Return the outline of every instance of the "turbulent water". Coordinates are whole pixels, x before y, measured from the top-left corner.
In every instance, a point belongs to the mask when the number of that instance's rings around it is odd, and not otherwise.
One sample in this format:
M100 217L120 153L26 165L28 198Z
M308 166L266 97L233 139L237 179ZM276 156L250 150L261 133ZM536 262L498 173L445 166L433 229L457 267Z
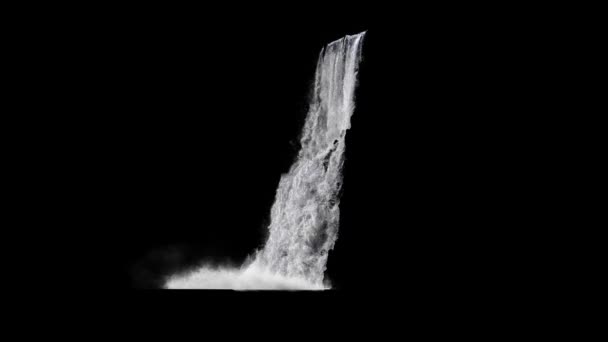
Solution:
M170 288L220 288L243 289L322 289L330 287L324 277L328 254L336 242L339 225L339 193L342 182L341 170L343 165L346 132L350 127L350 118L354 109L354 93L365 31L356 35L348 36L328 44L320 53L316 69L314 90L301 138L301 149L296 160L288 172L281 177L272 208L268 239L263 249L257 252L252 260L239 269L212 269L204 268L184 277L173 277L166 286Z

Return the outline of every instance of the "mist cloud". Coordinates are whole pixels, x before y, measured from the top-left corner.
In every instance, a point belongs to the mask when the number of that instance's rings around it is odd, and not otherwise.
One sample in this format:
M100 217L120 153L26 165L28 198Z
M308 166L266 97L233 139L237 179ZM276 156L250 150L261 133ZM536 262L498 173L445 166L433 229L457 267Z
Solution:
M174 276L169 279L165 286L168 289L228 289L240 291L255 290L324 290L330 287L312 283L303 278L295 277L287 277L269 271L254 264L252 264L244 268L217 268L203 267L191 273L181 276Z

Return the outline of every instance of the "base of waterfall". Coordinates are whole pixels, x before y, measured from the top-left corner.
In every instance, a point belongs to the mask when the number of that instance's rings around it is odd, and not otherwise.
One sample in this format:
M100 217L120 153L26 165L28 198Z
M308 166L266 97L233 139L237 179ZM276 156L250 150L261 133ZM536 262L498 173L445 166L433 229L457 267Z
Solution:
M213 268L203 267L190 273L171 277L165 285L165 289L204 289L227 290L245 291L266 290L304 290L317 291L331 289L326 285L312 283L305 279L297 277L289 277L274 273L256 264L252 264L242 268Z

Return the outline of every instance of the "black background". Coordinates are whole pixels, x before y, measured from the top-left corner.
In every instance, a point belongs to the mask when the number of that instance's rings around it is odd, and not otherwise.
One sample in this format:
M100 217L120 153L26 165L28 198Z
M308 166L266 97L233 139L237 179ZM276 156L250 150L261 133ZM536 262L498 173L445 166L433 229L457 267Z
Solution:
M492 10L482 16L464 9L411 9L402 15L343 14L339 16L317 14L298 21L278 15L213 18L213 11L201 18L189 13L136 14L82 17L64 26L50 52L57 54L63 67L52 66L52 74L68 85L62 95L71 100L66 110L74 114L64 121L70 137L63 137L71 166L64 175L76 182L70 221L76 228L70 237L79 254L52 261L70 272L75 268L87 272L86 286L119 303L146 303L219 302L230 299L278 298L322 299L325 310L336 297L350 303L386 297L421 303L489 296L505 298L527 284L523 278L511 276L535 236L524 213L537 209L536 195L544 176L534 168L548 153L533 134L547 128L541 103L552 100L539 86L549 76L550 60L538 53L550 38L543 29L531 30L527 19ZM191 268L202 262L214 265L238 265L265 242L269 214L280 175L288 170L298 150L299 133L307 110L308 97L320 49L330 41L368 30L364 43L355 110L347 137L339 239L329 257L327 275L336 291L313 294L227 293L215 291L187 295L131 290L160 288L165 275ZM79 273L71 273L74 281L86 279ZM517 271L536 272L534 266Z

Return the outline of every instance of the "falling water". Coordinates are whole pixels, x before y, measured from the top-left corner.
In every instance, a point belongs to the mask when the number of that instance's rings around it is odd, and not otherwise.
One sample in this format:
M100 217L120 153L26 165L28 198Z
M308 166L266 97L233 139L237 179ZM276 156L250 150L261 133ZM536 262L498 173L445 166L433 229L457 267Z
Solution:
M354 92L358 67L361 55L361 45L365 32L357 35L347 36L328 45L319 55L316 72L313 96L303 130L299 155L289 172L282 176L271 212L270 234L264 249L257 255L257 260L275 272L286 276L303 278L315 284L322 284L328 256L328 251L332 249L337 238L339 223L339 200L338 195L342 180L341 173L344 157L346 131L350 128L350 118L354 109Z
M297 288L320 289L327 287L328 283L324 281L324 273L329 252L336 242L339 225L339 193L342 182L341 171L344 159L345 135L350 126L350 119L354 109L354 92L365 32L331 42L320 53L317 64L313 94L301 137L301 148L296 160L287 174L282 175L271 211L271 220L268 239L263 249L257 252L252 262L237 271L204 269L186 279L169 281L169 288L190 288L194 287L247 289L270 288ZM280 282L282 286L264 285L263 279L270 279L274 282Z

